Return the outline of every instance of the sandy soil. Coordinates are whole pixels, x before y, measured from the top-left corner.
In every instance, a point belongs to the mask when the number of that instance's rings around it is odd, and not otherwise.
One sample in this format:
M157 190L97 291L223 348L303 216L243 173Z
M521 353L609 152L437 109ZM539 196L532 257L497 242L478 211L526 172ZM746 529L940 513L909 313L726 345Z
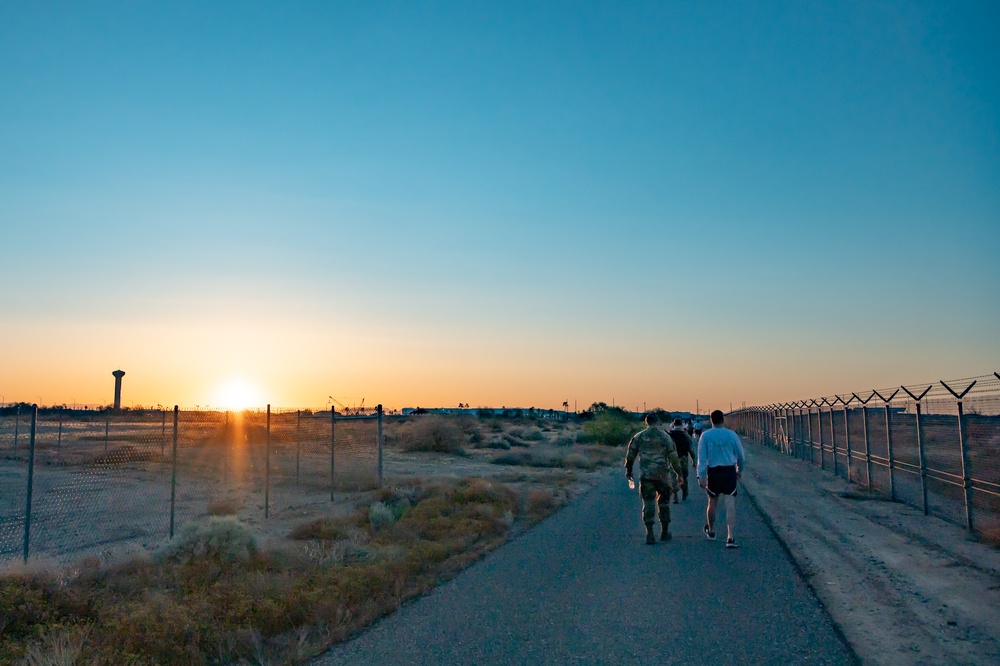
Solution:
M972 540L964 529L905 505L881 500L839 477L766 448L750 445L744 487L763 512L826 608L865 664L1000 664L1000 549Z

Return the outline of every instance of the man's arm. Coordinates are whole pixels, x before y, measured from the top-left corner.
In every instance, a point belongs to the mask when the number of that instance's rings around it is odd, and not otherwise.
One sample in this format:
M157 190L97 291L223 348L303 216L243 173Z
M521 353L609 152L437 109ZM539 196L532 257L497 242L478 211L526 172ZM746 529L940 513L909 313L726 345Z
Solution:
M630 439L627 449L625 463L626 475L629 479L633 477L633 466L638 453L638 446L636 440L638 433Z

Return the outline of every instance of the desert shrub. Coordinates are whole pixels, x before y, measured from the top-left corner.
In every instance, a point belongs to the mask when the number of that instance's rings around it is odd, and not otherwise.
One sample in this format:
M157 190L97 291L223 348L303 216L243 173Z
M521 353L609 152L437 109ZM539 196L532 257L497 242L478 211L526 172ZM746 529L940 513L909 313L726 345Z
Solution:
M591 462L593 466L612 464L621 464L623 460L623 453L619 450L601 445L593 444L589 444L577 448L574 452L586 456Z
M159 548L154 554L154 559L185 563L203 559L211 560L221 565L232 565L248 561L258 551L256 536L250 527L234 517L213 517L205 522L189 522L182 525L177 536Z
M590 444L595 442L595 438L591 434L586 431L581 429L574 434L575 444Z
M378 530L390 526L396 522L397 518L392 508L388 505L382 502L376 502L369 507L368 518L372 528Z
M26 652L22 663L26 666L72 666L78 662L88 632L86 628L76 627L62 627L56 626L38 641L31 644Z
M420 484L411 486L387 486L380 489L378 494L379 500L389 505L405 505L407 508L416 504L429 495L429 491L426 486Z
M454 485L438 487L431 496L416 506L399 521L399 525L414 532L422 539L448 542L441 556L448 557L450 548L463 548L473 543L504 538L510 525L505 518L506 512L513 512L517 507L517 498L509 488L500 484L480 479L465 479ZM434 557L429 552L421 557Z
M519 466L531 464L531 455L527 452L510 452L512 453L502 454L493 458L492 464L500 465Z
M595 463L585 455L580 453L569 453L560 458L561 466L568 468L587 469L591 469L595 467Z
M400 431L398 436L404 450L449 453L463 453L466 440L466 436L459 425L443 416L435 415L425 415L408 423Z
M632 435L640 429L636 420L617 411L607 410L598 413L593 420L583 424L583 431L593 437L595 442L608 446L624 446L628 442Z
M327 518L320 518L294 526L289 535L290 538L297 540L308 540L312 539L328 541L343 539L346 535L346 530L343 520Z
M518 437L511 433L504 433L502 439L511 447L519 447L524 448L529 446L529 444Z
M557 505L554 494L551 490L545 489L532 489L528 493L524 500L524 515L532 523L537 522L549 515L554 511Z
M576 437L568 433L564 433L557 436L553 443L557 446L564 447L573 446L576 442Z
M482 443L478 448L483 448L501 450L509 450L511 447L510 443L501 437L494 436Z
M477 445L483 442L483 437L481 432L477 429L468 434L468 439L469 443L473 445Z
M523 430L520 435L520 438L526 441L544 441L546 438L542 430L537 427L528 427Z

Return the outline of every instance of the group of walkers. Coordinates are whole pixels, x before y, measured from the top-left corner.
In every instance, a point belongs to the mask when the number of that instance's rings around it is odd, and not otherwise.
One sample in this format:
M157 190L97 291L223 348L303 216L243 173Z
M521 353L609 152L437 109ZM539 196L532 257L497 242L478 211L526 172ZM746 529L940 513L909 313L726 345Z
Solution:
M646 543L653 546L656 542L654 527L658 513L660 524L660 541L669 541L670 504L688 499L689 459L695 463L697 483L707 494L706 522L703 529L705 536L710 540L715 540L715 523L721 498L726 515L727 548L738 548L735 533L737 482L741 476L745 462L745 454L738 435L724 426L724 414L717 409L710 414L712 428L702 433L699 428L690 433L680 419L674 419L666 433L659 426L656 414L647 414L645 418L646 428L633 436L628 445L625 462L626 474L630 484L634 486L633 473L636 457L640 462L639 494L642 500L642 519L646 529Z

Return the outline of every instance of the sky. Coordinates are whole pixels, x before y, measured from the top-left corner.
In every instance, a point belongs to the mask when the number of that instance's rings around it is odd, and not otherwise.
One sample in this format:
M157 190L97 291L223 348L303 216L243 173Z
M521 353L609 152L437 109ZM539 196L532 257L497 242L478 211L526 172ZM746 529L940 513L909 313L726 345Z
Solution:
M123 369L123 405L323 407L334 397L347 405L432 406L584 407L598 400L637 409L711 410L1000 371L1000 81L1000 4L969 2L365 2L2 2L0 13L0 402L107 404L113 399L113 369Z

